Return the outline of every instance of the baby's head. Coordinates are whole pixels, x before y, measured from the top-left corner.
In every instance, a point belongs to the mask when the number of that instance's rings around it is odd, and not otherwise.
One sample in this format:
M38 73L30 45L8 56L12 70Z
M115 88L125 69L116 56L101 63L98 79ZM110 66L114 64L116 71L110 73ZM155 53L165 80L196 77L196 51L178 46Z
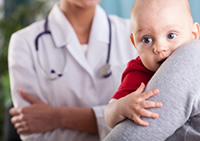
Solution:
M132 30L131 39L143 63L148 69L152 71L156 71L159 67L169 56L173 51L182 45L190 41L199 39L199 27L198 23L194 23L192 18L189 5L188 0L135 0L134 4L131 11L131 20Z

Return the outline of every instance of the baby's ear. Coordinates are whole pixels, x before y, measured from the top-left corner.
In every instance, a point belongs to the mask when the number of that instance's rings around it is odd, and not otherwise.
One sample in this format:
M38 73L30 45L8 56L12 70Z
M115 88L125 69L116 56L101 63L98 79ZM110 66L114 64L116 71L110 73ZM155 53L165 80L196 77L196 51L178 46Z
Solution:
M199 25L196 21L193 25L192 34L193 34L193 38L194 40L198 40L199 38L200 30Z
M131 41L135 48L135 42L134 41L133 34L131 32L130 37Z

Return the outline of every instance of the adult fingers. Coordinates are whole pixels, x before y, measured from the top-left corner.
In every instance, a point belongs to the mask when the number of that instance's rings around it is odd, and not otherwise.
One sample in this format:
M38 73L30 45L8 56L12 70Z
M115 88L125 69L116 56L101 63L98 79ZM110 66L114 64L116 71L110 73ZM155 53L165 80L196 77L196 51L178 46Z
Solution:
M26 123L26 122L21 121L23 122L18 122L14 124L14 125L16 129L23 128L27 128L28 127Z
M24 122L16 124L15 123L15 127L17 130L18 134L26 134L30 133L30 131L26 123Z
M11 122L14 124L21 122L25 120L25 116L22 114L14 116L11 118Z
M30 133L28 128L24 127L25 128L18 128L17 131L18 134L26 134Z
M21 89L18 90L18 91L22 98L31 104L38 103L44 103L42 101L34 97L28 93L25 92Z
M15 116L11 118L11 121L16 129L19 135L20 134L26 134L30 132L27 122L28 121L25 121L23 116L21 115L17 116Z
M12 116L19 115L21 112L21 108L11 108L9 111L9 112Z

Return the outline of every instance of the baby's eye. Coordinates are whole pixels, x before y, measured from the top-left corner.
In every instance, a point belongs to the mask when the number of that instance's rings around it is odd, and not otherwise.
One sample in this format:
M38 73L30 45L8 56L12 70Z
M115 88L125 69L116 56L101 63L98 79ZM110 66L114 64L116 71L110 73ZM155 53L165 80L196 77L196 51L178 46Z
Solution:
M170 33L167 35L168 39L172 39L176 37L176 34L174 33Z
M152 40L150 37L145 37L143 40L143 42L147 44L153 41Z

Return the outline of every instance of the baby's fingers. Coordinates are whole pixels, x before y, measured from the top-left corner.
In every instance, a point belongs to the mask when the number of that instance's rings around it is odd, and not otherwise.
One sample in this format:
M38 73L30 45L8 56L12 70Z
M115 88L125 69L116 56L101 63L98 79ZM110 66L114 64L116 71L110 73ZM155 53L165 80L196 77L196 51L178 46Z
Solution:
M142 83L140 85L135 92L135 93L140 94L144 91L145 87L145 85L146 84Z
M133 121L137 124L143 126L148 126L149 124L149 123L143 120L138 116L134 118Z
M142 102L141 106L144 108L158 108L162 107L162 102L148 101L146 100Z
M154 118L155 119L159 117L159 115L158 114L145 109L141 109L139 112L139 115L143 117Z
M147 91L141 94L144 99L147 99L159 93L159 90L158 89L154 89L154 90Z

